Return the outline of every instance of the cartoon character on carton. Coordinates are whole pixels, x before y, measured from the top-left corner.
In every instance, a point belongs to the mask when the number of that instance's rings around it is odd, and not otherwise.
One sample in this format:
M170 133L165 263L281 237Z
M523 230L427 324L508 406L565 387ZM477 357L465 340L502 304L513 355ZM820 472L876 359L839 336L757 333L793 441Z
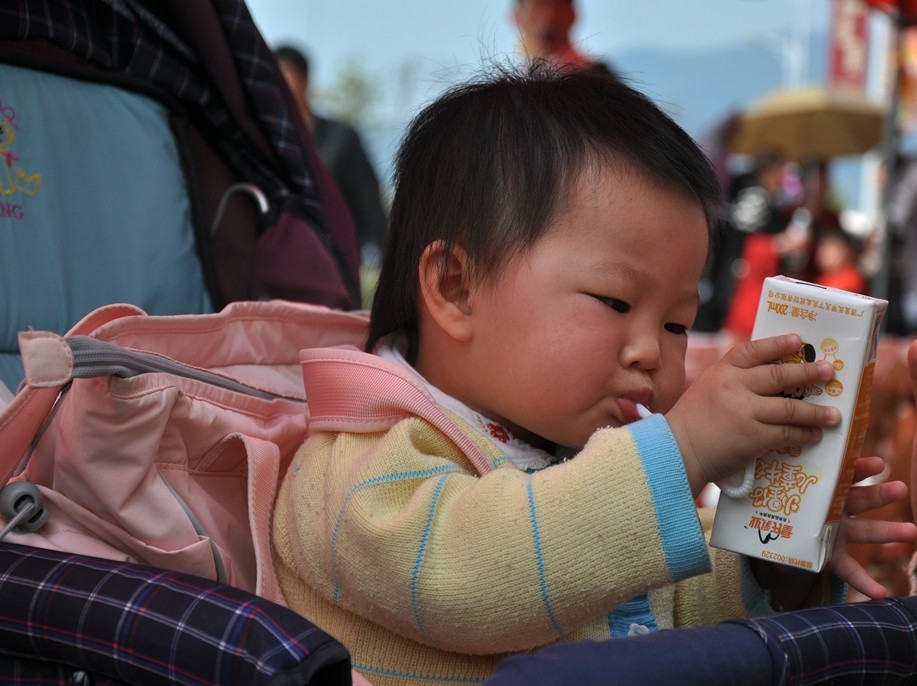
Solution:
M774 361L775 364L800 364L804 362L814 362L816 358L816 354L815 347L809 343L804 342L799 350L792 354L784 356ZM777 394L783 397L802 400L808 397L821 395L823 391L820 387L814 384L808 384Z

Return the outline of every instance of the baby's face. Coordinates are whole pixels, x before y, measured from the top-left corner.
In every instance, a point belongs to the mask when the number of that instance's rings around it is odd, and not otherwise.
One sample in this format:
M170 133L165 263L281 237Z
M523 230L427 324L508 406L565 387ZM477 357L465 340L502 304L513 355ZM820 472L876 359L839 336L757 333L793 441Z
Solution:
M620 426L637 419L635 402L661 413L669 410L684 389L687 330L693 323L697 308L697 287L707 253L708 233L702 207L679 194L651 184L632 174L623 180L602 170L586 172L548 233L526 254L513 260L497 279L480 284L474 294L475 335L472 352L475 381L465 402L505 424L519 436L536 444L542 439L579 449L598 428Z

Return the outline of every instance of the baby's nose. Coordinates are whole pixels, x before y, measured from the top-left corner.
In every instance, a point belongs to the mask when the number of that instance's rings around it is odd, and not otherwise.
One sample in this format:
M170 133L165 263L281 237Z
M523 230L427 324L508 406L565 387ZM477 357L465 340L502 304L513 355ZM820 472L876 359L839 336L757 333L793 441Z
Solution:
M635 367L642 370L648 370L658 368L661 358L659 341L656 336L642 335L632 340L625 349L625 355L624 366L629 367Z

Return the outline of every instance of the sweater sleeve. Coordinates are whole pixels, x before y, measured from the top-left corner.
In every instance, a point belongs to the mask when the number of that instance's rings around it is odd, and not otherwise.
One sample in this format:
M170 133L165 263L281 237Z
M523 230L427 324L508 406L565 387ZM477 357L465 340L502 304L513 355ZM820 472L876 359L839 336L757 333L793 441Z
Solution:
M274 526L276 555L311 589L331 602L413 640L453 651L481 654L523 650L547 643L583 625L639 593L709 570L709 558L678 449L663 417L653 417L624 428L599 430L574 459L530 475L507 464L482 477L474 473L449 440L417 418L404 419L387 432L374 434L321 434L311 437L296 456L279 493Z

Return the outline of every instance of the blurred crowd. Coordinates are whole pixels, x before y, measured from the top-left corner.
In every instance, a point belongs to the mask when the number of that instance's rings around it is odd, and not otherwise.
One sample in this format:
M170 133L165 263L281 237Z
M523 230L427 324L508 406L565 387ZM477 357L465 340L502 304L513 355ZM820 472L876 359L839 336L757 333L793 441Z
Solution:
M702 305L695 328L702 332L724 331L734 340L749 339L763 279L780 274L827 286L869 295L879 259L878 231L862 233L844 221L843 209L831 187L829 161L815 160L802 164L790 162L774 152L760 155L733 174L724 173L721 178L724 191L724 207L717 244L709 262L702 287ZM914 330L917 322L907 323L896 302L894 313L888 314L895 333L903 334ZM893 236L904 240L906 233L907 216L893 232ZM895 273L894 288L901 288L901 278L906 270L898 269Z

